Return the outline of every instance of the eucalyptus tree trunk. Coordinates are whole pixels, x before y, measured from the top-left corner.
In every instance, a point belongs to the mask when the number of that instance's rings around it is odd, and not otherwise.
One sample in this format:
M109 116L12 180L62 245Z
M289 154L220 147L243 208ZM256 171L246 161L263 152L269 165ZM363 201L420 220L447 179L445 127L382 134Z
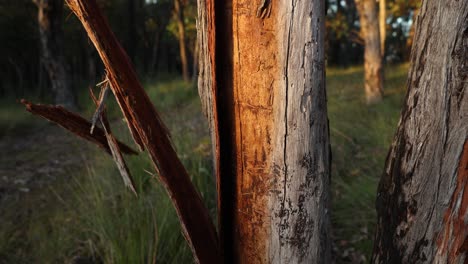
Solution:
M377 4L375 0L356 0L357 9L359 13L361 30L361 35L364 41L365 48L364 57L365 93L367 104L373 104L382 100L383 92L383 75L382 56L381 56L379 24Z
M189 66L186 43L185 30L185 26L182 0L175 0L174 3L174 12L177 24L178 30L180 56L181 60L182 74L184 81L189 82L190 80L189 70Z
M296 1L262 1L238 0L222 1L198 0L199 16L198 22L200 47L200 63L199 90L205 111L210 121L213 141L218 192L220 239L225 263L330 263L329 205L330 155L325 85L324 40L324 0Z
M468 263L468 69L468 1L452 1L425 0L422 5L416 26L416 32L412 52L407 95L397 132L387 158L385 170L379 185L377 200L378 224L372 263L442 263L459 264Z
M382 59L386 58L385 57L385 52L386 32L386 20L387 16L386 9L386 0L379 0L379 24L380 42L380 46Z
M41 60L47 71L51 83L55 98L55 103L58 104L63 105L71 109L76 108L74 94L73 94L64 56L64 47L62 23L63 10L64 4L64 0L32 0L38 6L38 23L40 36L41 50Z

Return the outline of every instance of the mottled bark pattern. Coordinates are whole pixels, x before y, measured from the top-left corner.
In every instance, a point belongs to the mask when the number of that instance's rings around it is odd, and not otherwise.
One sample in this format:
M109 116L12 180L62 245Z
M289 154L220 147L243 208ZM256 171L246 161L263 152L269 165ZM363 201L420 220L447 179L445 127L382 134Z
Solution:
M199 89L205 111L210 120L215 152L220 204L220 231L225 263L328 263L330 259L328 201L329 175L329 145L324 72L324 2L320 0L306 1L249 1L245 0L217 1L213 10L213 1L198 0L199 8L206 8L207 12L199 11L200 70Z
M64 55L64 46L62 23L64 0L32 0L38 6L38 21L41 46L41 60L47 71L51 83L55 98L55 103L62 105L69 109L76 109L74 94L73 94L68 74L66 70L66 65Z
M424 0L416 26L416 34L411 59L412 66L409 74L407 96L397 132L386 162L386 167L379 186L377 200L378 224L372 263L442 263L459 264L467 262L468 198L467 150L468 122L468 1L452 1Z
M359 14L361 30L361 36L364 40L365 49L364 56L365 94L367 104L373 104L382 100L383 92L383 71L381 49L378 14L377 2L374 0L356 0L356 4Z

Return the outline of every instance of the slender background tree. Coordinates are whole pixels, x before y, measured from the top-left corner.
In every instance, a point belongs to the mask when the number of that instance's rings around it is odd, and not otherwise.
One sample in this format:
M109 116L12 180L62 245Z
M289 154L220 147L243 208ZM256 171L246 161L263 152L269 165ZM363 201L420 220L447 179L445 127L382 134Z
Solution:
M379 25L378 10L376 0L356 0L356 5L359 12L360 31L364 44L364 73L365 81L364 85L366 100L367 104L373 104L382 100L383 94L383 72L382 57Z
M63 22L62 18L63 14L64 2L63 0L33 0L38 9L38 22L40 35L41 49L41 61L47 71L55 97L55 103L63 105L73 109L76 108L76 100L72 88L64 57Z

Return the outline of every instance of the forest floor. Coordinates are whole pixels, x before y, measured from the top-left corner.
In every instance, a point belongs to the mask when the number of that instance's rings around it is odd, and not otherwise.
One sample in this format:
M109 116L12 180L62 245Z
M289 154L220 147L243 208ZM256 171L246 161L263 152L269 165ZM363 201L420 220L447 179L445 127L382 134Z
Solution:
M20 104L15 104L4 110L0 118L2 126L0 125L0 181L0 263L24 263L24 256L29 256L32 250L30 240L42 240L47 237L47 230L53 226L47 224L50 214L59 208L56 193L65 191L61 186L79 174L78 171L82 171L83 164L89 161L90 146L82 142L62 129L54 125L32 119Z
M21 105L2 104L0 111L0 216L0 264L7 263L155 263L192 263L191 253L185 242L173 209L165 191L151 173L152 168L148 159L144 153L136 157L127 157L139 194L138 199L126 190L111 159L95 147L78 139L61 129L26 113ZM405 83L408 65L387 67L385 100L376 106L365 106L362 85L362 66L345 69L329 69L327 73L328 109L333 157L332 166L332 215L335 263L369 263L375 220L374 206L376 187L384 165L384 161L396 127L405 90ZM164 81L145 85L147 92L160 111L171 132L173 141L179 155L210 210L215 215L215 199L214 180L211 174L211 148L206 123L200 111L200 104L195 88L180 81ZM132 142L116 105L111 103L108 109L114 132L125 142ZM92 113L93 107L87 95L83 94L79 100L84 107L82 114L89 117Z

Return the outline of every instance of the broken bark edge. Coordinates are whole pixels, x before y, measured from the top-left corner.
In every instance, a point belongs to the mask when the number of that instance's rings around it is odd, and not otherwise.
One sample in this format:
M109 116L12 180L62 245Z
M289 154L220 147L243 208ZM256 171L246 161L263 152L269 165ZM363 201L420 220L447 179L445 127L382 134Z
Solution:
M19 103L23 104L28 112L46 119L56 124L78 136L97 145L111 155L111 150L108 144L104 131L101 129L96 127L93 134L89 133L91 127L91 123L82 117L68 110L61 106L37 104L34 104L22 98ZM120 141L116 141L122 153L133 155L137 155L139 153Z

